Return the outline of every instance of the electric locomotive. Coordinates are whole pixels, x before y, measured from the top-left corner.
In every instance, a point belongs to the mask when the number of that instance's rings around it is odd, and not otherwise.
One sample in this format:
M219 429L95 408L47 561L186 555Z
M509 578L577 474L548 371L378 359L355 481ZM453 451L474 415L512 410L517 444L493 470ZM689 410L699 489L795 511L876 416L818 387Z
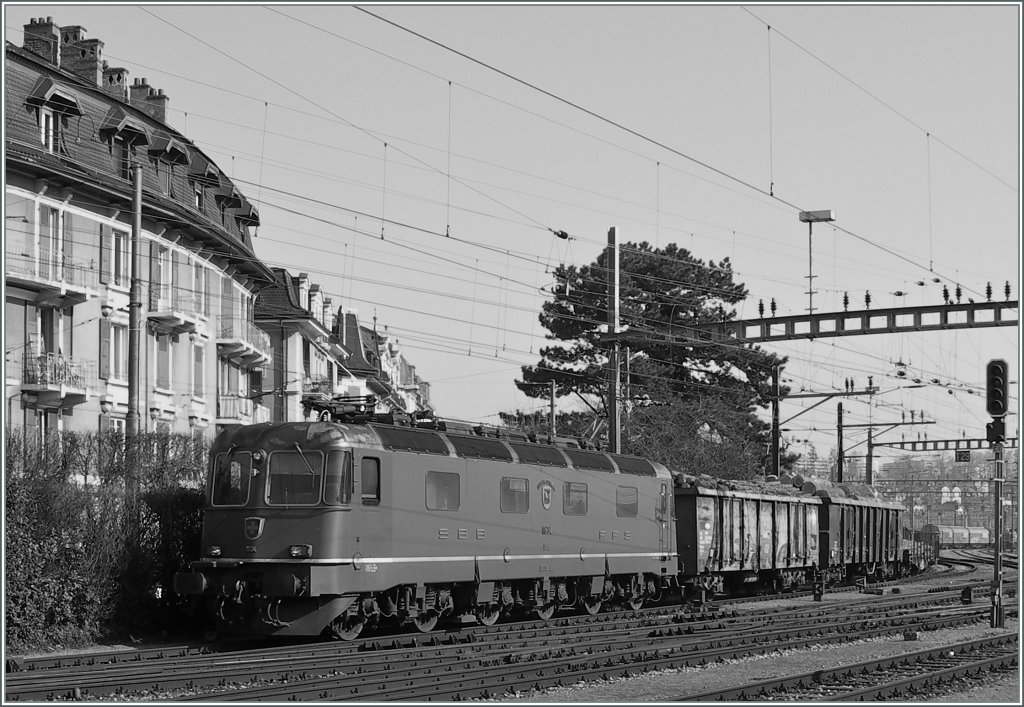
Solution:
M643 458L486 435L482 429L453 431L440 422L429 428L388 424L319 422L267 423L231 428L217 437L211 450L201 556L189 572L175 574L175 591L207 603L222 628L250 635L327 635L351 641L367 627L383 622L408 623L427 632L441 619L475 620L488 625L511 613L549 618L560 608L577 607L596 614L606 602L638 608L674 585L677 560L672 527L672 476L666 467Z

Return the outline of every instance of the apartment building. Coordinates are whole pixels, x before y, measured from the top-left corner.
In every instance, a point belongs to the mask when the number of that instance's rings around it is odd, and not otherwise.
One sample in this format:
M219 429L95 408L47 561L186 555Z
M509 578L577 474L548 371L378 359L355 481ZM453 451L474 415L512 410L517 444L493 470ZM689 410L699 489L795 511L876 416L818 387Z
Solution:
M255 292L274 283L274 273L255 257L252 240L259 218L257 210L203 151L167 123L168 95L139 78L129 83L127 68L110 67L103 57L104 42L88 38L82 26L59 26L48 16L25 24L23 46L5 44L5 176L4 243L6 420L39 431L123 428L128 404L128 338L135 166L141 166L141 229L139 233L142 290L139 398L141 428L210 436L221 427L269 419L269 410L255 402L250 391L262 388L262 369L272 363L270 337L253 323Z

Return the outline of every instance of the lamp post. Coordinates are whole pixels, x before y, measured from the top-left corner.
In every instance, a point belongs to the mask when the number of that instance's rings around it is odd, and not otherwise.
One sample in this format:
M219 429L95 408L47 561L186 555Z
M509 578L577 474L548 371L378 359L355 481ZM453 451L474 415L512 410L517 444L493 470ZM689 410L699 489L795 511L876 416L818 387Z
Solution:
M808 249L809 263L808 286L809 304L808 313L812 315L814 310L813 303L813 296L814 292L813 281L812 236L813 222L831 222L835 220L834 210L818 210L818 211L799 212L799 221L808 223L809 248Z

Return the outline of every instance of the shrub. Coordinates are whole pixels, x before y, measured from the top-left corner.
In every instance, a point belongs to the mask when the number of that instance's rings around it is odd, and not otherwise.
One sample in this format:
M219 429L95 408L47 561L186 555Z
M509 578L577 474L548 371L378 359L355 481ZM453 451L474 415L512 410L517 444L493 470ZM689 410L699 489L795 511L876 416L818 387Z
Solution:
M8 650L89 643L173 630L177 623L174 598L169 596L173 574L198 555L202 510L201 482L207 449L186 435L140 434L135 446L127 447L119 432L52 434L42 443L30 438L23 428L9 428L6 434L5 503L5 639ZM164 598L158 601L153 590L162 584Z

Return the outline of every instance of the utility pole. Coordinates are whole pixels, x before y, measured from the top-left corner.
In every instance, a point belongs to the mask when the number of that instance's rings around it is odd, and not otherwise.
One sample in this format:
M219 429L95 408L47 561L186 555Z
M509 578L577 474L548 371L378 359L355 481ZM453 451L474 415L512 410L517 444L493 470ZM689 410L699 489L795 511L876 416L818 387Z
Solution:
M126 434L131 440L128 445L134 445L134 439L140 432L139 390L140 386L140 356L142 328L141 265L141 232L142 190L141 165L136 164L132 166L134 193L133 202L131 279L129 298L128 385L128 408L126 418Z
M772 369L772 440L771 463L772 473L778 478L780 471L780 426L779 417L780 395L779 381L780 377L780 365L774 365Z
M837 406L837 434L838 444L837 467L837 474L836 479L837 483L843 483L844 460L843 437L843 405L840 401Z
M873 428L869 426L867 433L867 449L866 460L865 483L870 486L873 482Z
M619 394L619 359L620 341L614 336L618 333L619 317L619 266L617 228L612 226L608 232L608 242L606 258L607 275L608 335L613 338L609 354L608 391L608 452L618 454L620 445Z
M555 393L555 381L551 380L549 383L549 395L550 399L549 416L549 422L550 436L553 442L556 433L555 426L555 402L556 398Z

